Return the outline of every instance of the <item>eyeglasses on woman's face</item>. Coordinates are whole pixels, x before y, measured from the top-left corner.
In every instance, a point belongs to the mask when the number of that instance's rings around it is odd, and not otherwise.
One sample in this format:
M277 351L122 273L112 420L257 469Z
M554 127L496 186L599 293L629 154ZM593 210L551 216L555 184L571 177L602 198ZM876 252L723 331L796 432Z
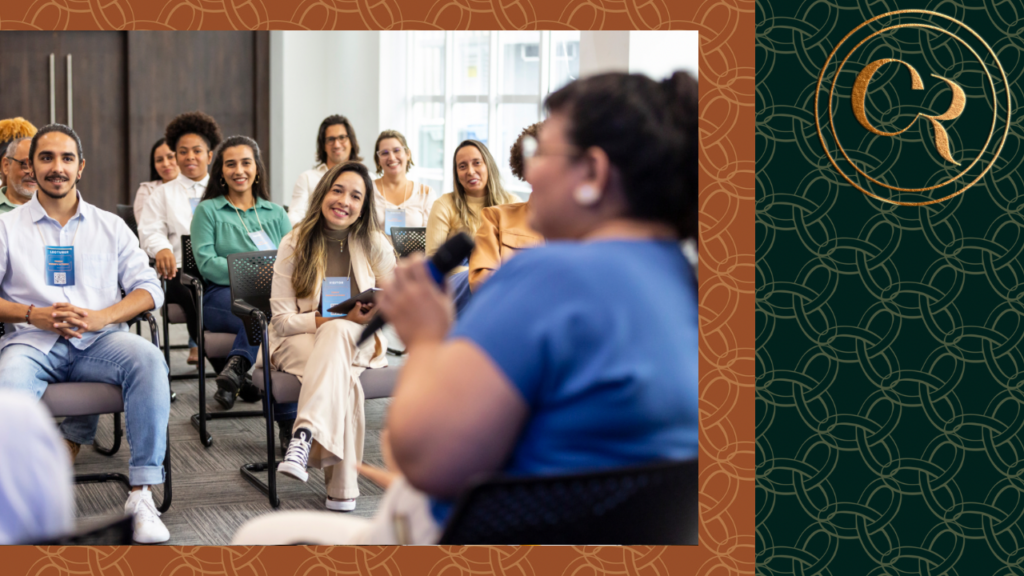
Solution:
M327 146L332 146L336 143L344 143L349 140L349 136L346 134L342 134L337 136L330 136L326 137L325 141Z

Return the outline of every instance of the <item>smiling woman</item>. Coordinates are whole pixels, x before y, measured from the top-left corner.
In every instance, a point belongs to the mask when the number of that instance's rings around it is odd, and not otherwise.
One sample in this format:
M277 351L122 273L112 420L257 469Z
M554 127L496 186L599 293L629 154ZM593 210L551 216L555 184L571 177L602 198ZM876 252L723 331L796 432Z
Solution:
M226 409L231 409L246 380L245 376L255 360L258 347L249 345L243 323L231 312L230 289L227 262L227 256L234 253L276 249L282 239L291 229L291 224L282 207L271 202L259 146L251 138L244 136L231 136L218 148L213 160L209 186L197 207L191 225L192 248L199 271L207 282L203 303L204 328L217 332L235 333L236 337L226 365L216 379L218 390L214 398ZM276 415L284 431L290 428L289 422L294 418L294 404L278 405Z
M310 198L312 208L292 232L283 238L275 265L270 304L273 313L270 334L270 353L274 368L297 376L303 382L294 431L279 471L304 481L308 479L307 465L324 468L328 510L353 511L358 494L357 465L361 462L364 439L363 391L358 378L364 369L387 366L387 342L380 330L360 347L355 344L364 326L376 312L373 304L355 308L344 318L328 312L329 298L342 301L391 277L396 261L393 249L376 222L375 198L367 169L360 163L350 162L328 169Z

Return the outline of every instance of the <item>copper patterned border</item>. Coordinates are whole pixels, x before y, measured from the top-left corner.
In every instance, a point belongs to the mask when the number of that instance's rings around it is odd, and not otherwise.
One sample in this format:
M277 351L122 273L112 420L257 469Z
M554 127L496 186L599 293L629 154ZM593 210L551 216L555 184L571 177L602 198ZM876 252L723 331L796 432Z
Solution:
M447 576L497 573L513 576L544 574L587 575L750 574L754 573L754 315L754 133L754 1L689 2L658 0L447 0L400 3L395 0L155 0L0 0L0 30L195 29L621 29L699 30L700 36L701 181L700 346L701 426L701 522L699 547L362 547L342 548L283 547L263 548L199 547L43 548L21 547L0 548L4 574L59 575L71 574L172 575L370 574Z

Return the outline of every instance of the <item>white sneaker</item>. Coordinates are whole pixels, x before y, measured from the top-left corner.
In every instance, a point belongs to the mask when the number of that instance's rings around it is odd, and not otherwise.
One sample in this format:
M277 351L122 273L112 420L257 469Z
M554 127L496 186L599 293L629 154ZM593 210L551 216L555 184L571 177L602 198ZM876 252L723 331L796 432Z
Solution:
M356 508L356 503L355 499L336 500L329 497L326 500L325 505L328 510L344 512L352 511Z
M147 486L140 490L131 492L125 506L125 513L134 517L133 526L134 531L133 540L138 543L146 544L161 543L169 540L169 531L159 518L160 514L155 505L152 493Z
M312 440L311 432L305 428L300 428L294 431L294 432L283 461L278 466L277 471L293 477L303 482L308 480L307 464Z

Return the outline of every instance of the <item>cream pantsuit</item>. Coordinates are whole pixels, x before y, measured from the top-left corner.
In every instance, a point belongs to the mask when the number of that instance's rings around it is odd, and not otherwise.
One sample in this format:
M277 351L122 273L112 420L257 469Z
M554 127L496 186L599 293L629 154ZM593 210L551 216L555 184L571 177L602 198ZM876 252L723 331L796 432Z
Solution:
M302 382L294 430L304 427L311 430L314 441L308 465L324 469L328 496L337 499L356 498L358 494L356 465L362 461L364 435L364 393L358 377L364 369L386 367L387 342L380 332L359 347L355 344L364 326L344 319L332 320L316 328L316 313L320 303L319 283L310 298L297 298L292 285L294 242L292 232L282 239L275 265L270 304L273 314L270 333L271 362L274 369L295 375ZM365 290L392 275L396 262L393 247L384 235L378 233L373 239L369 253L357 242L347 242L345 248L350 254L352 273L359 287ZM263 358L259 354L257 366Z

